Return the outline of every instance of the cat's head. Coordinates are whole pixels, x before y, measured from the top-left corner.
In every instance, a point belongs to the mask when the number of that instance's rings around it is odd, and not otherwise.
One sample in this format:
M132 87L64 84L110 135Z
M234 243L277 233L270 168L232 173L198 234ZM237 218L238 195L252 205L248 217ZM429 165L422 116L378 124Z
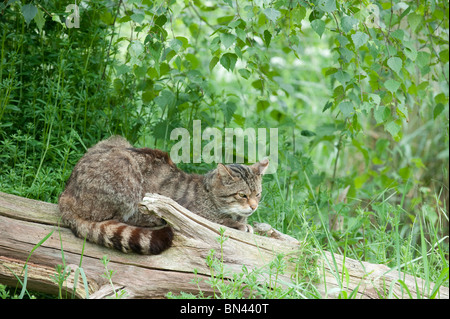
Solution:
M222 214L236 215L244 217L250 216L257 208L261 197L262 187L261 183L264 172L268 167L269 161L266 159L249 166L240 164L230 164L228 165L218 164L217 168L209 173L208 187L217 206Z

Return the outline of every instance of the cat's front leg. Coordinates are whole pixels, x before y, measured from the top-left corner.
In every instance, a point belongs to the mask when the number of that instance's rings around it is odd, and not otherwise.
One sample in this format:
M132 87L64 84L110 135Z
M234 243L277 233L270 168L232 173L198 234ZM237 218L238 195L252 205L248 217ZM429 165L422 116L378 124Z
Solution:
M231 228L237 229L246 232L253 233L253 227L250 225L246 223L239 222L231 219L227 219L223 221L222 224Z
M243 230L244 232L248 232L253 234L254 232L253 227L249 224L243 224L244 228L243 226L243 229L240 230Z

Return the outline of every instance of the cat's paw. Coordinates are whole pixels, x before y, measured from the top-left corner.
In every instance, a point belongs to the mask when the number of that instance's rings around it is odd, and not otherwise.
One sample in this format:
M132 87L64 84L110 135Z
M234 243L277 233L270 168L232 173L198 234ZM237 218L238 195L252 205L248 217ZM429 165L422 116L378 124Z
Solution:
M251 225L241 222L236 221L229 219L227 219L221 222L221 224L222 224L231 228L232 228L245 232L252 233L253 235L254 231L253 228Z
M232 227L235 228L241 231L251 233L253 234L254 232L253 227L251 225L242 223L237 223L236 227Z

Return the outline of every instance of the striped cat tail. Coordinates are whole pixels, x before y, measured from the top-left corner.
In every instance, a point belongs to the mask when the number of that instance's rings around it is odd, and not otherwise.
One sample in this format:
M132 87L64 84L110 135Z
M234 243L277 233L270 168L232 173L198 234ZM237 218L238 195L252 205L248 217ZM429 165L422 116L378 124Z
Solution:
M62 219L71 229L76 236L81 238L85 238L89 241L109 248L114 248L125 253L133 252L145 255L155 255L159 254L171 246L173 237L173 232L171 227L167 226L158 229L154 229L143 227L133 226L114 220L110 220L99 222L89 221L73 216L69 219L65 218Z

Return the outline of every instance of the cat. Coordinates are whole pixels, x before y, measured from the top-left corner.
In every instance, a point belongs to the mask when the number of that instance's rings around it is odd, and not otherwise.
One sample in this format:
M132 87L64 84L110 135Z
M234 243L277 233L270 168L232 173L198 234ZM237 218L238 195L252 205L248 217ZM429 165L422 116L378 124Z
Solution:
M112 136L90 148L75 166L63 192L60 196L58 206L64 223L69 226L75 235L101 245L119 250L126 253L131 252L154 255L158 254L170 247L173 239L173 230L164 220L153 215L143 214L138 210L138 204L146 193L157 193L171 198L187 209L209 220L229 227L248 232L253 232L252 227L247 224L247 219L257 208L261 197L262 185L262 176L270 163L266 159L249 166L239 164L219 165L204 175L189 174L177 168L167 153L156 149L144 148L134 148L125 138L118 136Z

